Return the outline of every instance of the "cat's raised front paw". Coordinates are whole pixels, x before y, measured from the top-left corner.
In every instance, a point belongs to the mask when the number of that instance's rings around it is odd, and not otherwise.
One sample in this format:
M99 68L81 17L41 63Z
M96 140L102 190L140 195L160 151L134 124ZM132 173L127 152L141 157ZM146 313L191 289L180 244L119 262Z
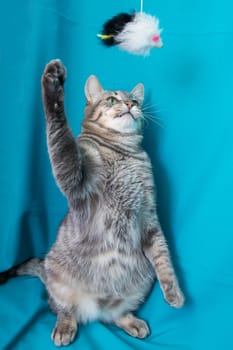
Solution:
M56 95L57 96L62 94L63 92L63 87L66 76L66 70L62 62L58 59L55 59L51 61L46 65L44 72L42 76L42 85L44 92L45 93L50 95Z

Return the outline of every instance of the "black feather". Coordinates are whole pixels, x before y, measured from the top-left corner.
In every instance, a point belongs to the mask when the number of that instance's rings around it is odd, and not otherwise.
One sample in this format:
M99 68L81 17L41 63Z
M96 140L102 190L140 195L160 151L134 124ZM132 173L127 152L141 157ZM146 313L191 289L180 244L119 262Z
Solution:
M121 13L113 17L109 20L103 25L102 35L112 35L112 38L102 39L102 42L107 46L111 46L119 44L119 41L116 40L115 36L121 32L124 28L126 24L132 21L133 21L135 14L135 12L131 14L125 13Z

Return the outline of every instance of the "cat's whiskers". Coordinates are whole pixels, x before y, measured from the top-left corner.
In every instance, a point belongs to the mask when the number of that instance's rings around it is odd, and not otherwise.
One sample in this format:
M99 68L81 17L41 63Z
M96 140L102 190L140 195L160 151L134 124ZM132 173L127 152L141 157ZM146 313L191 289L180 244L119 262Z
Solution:
M152 122L162 128L165 128L165 126L162 121L161 118L157 118L154 114L145 113L143 114L144 118L143 119L149 124L148 120Z
M164 128L165 127L164 122L162 118L158 116L158 112L159 113L162 111L158 109L158 104L154 104L154 105L147 103L148 104L143 104L142 109L142 110L143 115L145 122L147 119L147 123L149 123L148 121L152 121L152 122L160 127Z
M141 108L143 112L147 111L151 111L154 114L158 113L167 112L167 110L165 109L161 109L159 105L157 104L152 104L146 103L148 104L143 104L142 108Z
M161 104L157 103L151 103L151 102L147 100L148 101L144 100L143 102L143 106L149 106L147 105L152 106L158 106Z
M148 126L149 128L149 122L146 118L142 118L143 123L143 127L147 128Z
M142 111L143 113L148 112L152 114L158 115L156 114L161 113L167 112L165 111L167 110L151 108L150 106L143 108ZM160 120L162 118L160 118L157 116Z
M149 118L154 120L161 121L163 123L164 120L160 117L156 115L156 114L152 112L146 111L143 115Z

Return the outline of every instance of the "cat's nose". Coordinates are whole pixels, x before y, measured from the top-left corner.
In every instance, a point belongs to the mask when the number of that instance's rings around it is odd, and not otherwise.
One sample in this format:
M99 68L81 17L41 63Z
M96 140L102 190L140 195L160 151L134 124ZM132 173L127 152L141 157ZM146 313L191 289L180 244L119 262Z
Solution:
M125 102L127 107L128 107L130 110L132 106L132 102L131 101L127 101Z

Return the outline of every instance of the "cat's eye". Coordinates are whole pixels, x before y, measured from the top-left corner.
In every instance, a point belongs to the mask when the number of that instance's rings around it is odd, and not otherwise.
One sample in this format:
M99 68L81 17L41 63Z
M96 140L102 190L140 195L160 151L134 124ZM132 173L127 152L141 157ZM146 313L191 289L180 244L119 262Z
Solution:
M107 100L108 104L112 106L116 104L118 101L117 99L111 96L112 97L108 97Z
M133 99L131 100L133 105L137 107L141 106L140 105L140 103L135 99Z

